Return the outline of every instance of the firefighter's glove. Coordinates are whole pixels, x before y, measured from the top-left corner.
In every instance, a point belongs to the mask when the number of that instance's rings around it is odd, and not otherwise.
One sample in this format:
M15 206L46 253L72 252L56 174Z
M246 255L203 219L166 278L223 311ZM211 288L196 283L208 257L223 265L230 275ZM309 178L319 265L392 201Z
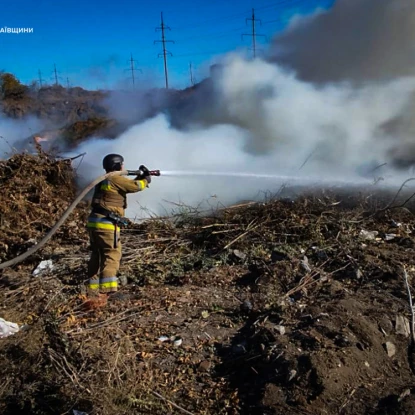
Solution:
M139 167L140 168L138 169L142 171L144 176L148 176L150 175L150 171L149 170L146 166L142 165Z
M147 182L149 185L151 182L151 175L149 170L146 166L142 165L138 168L143 172L143 177Z

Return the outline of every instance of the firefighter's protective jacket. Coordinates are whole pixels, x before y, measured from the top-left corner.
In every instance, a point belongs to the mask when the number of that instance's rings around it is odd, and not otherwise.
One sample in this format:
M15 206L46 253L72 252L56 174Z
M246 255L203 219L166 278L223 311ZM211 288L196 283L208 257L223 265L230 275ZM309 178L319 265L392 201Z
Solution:
M103 209L113 213L120 217L124 216L127 205L127 194L134 193L144 190L147 186L148 182L144 179L137 179L133 180L129 179L124 176L112 176L95 186L94 192L91 205L92 211L88 219L87 227L96 229L114 231L116 228L115 223L102 214L94 213L94 209Z

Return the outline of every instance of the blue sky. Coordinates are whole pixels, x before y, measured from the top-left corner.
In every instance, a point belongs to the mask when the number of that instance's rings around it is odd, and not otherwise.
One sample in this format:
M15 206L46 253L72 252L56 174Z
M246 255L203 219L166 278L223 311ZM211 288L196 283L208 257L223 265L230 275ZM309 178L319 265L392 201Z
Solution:
M81 86L91 89L112 88L124 85L130 87L132 83L129 59L132 53L136 69L134 73L136 85L164 86L164 74L163 59L157 55L163 51L161 43L154 44L154 40L161 40L161 33L155 29L160 26L160 13L163 12L165 25L171 29L166 31L166 39L175 41L167 43L167 50L173 55L168 57L169 87L182 89L190 85L190 62L195 80L199 81L207 76L209 66L220 55L230 51L251 47L251 38L242 34L249 34L251 29L246 19L251 17L251 9L255 10L255 17L262 21L256 23L257 33L267 36L257 38L258 48L265 49L272 36L283 29L291 17L296 14L309 14L319 7L330 8L335 0L207 0L147 0L99 0L66 0L12 0L3 4L0 19L0 27L19 28L33 28L33 33L0 33L0 46L1 50L0 69L14 73L24 84L39 79L39 69L44 83L54 83L54 65L55 63L61 85Z

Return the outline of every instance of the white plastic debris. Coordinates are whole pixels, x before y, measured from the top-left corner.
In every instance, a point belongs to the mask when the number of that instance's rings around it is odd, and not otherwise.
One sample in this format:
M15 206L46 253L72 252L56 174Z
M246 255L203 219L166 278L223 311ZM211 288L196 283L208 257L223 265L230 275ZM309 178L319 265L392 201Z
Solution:
M74 409L73 411L73 415L89 415L85 412L79 411Z
M360 238L361 238L365 240L375 240L378 234L378 231L367 231L363 229L362 229L359 234Z
M0 319L0 338L5 338L16 333L20 330L18 324L7 321L1 318Z
M181 337L177 336L172 336L170 339L171 342L173 342L173 345L177 347L181 345L183 341Z
M163 342L169 342L173 343L173 345L177 347L181 345L183 341L181 337L177 336L169 336L171 337L165 336L160 336L158 339L158 341Z
M275 329L280 335L284 335L286 331L285 332L285 327L281 325L277 325L276 324Z
M53 270L54 266L52 260L44 260L46 261L41 261L40 263L34 271L33 271L32 275L35 276L39 276L48 271L49 271Z

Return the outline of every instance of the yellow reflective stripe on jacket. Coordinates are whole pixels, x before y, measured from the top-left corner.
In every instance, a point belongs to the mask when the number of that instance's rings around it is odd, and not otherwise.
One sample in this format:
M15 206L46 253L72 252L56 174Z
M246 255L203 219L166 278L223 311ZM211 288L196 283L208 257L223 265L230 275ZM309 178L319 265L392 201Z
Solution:
M110 184L109 183L105 183L105 182L101 184L100 189L106 191L108 191L112 189Z
M116 226L113 222L108 219L104 217L100 217L91 215L92 216L89 216L87 224L87 228L103 229L112 230L116 231Z

